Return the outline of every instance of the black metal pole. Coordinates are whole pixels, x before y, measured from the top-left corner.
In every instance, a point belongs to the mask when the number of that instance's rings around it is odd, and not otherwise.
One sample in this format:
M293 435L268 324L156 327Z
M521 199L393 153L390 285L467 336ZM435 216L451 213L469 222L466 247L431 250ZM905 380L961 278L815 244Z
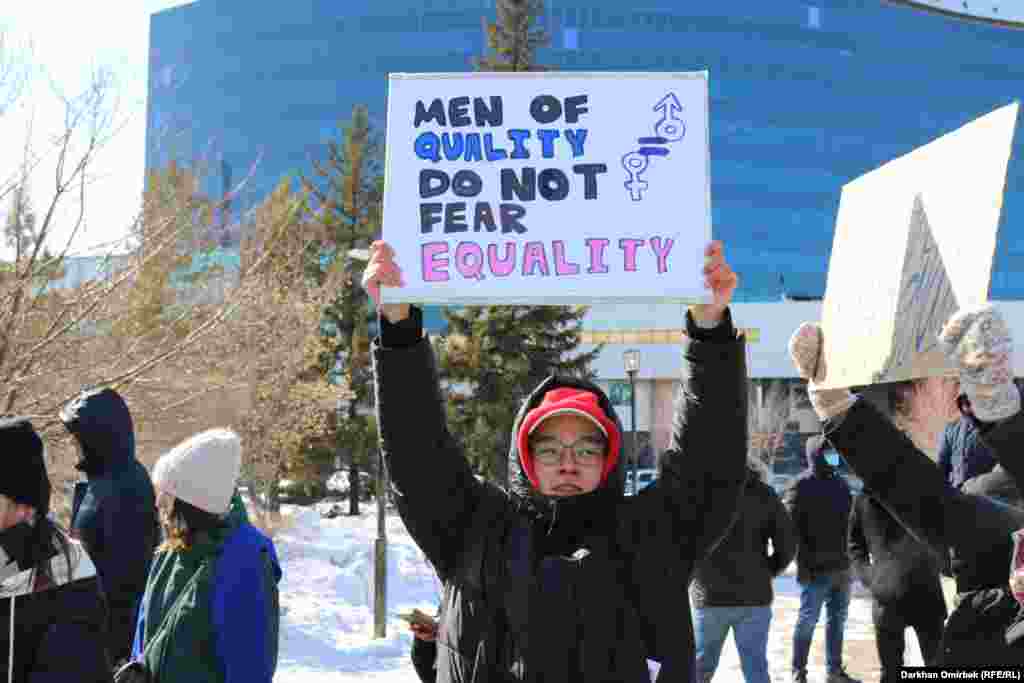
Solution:
M629 372L631 390L630 394L631 414L631 440L633 483L633 495L638 495L639 491L638 472L638 457L636 419L636 371L634 370Z
M378 443L377 450L377 461L376 494L378 525L374 548L374 638L386 638L387 566L386 506L388 485L382 451ZM382 328L381 314L378 307L377 315L378 333L379 338Z

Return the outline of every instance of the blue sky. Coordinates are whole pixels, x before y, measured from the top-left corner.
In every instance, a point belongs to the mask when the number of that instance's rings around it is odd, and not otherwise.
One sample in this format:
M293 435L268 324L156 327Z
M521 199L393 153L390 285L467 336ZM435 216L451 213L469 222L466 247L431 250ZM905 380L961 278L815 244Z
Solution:
M119 130L97 158L93 170L95 178L86 195L83 229L74 244L74 251L82 252L121 239L139 208L142 186L144 155L146 75L150 14L188 3L182 0L94 0L88 3L71 0L22 0L0 4L0 32L4 37L5 48L21 61L36 66L30 85L16 108L0 114L0 137L5 152L0 156L0 178L6 178L15 170L27 136L27 122L32 121L31 138L39 152L49 148L48 140L62 130L63 108L53 86L71 96L85 89L95 68L111 69L117 88L117 107L115 117ZM53 191L55 159L50 153L29 180L32 202L39 214L45 210ZM60 233L72 224L80 206L67 204L53 240L62 245ZM0 205L0 216L7 215L7 201Z

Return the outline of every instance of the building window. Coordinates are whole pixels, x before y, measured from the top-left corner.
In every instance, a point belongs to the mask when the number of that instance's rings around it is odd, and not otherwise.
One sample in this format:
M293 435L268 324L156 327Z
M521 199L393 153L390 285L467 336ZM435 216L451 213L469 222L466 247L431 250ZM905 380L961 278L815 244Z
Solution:
M578 40L579 36L578 29L574 28L563 28L563 49L575 50L578 49Z
M822 25L821 8L816 6L807 6L808 14L808 27L814 29L821 29Z

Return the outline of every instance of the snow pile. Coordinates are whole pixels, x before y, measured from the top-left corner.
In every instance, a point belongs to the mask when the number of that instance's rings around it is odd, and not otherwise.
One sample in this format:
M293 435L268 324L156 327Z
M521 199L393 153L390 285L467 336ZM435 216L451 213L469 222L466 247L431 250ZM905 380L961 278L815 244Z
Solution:
M313 508L285 507L283 511L295 522L275 540L285 574L280 586L282 619L279 664L275 681L282 683L306 683L368 677L373 680L418 681L409 659L412 638L405 623L393 615L416 607L433 615L439 600L440 585L433 571L397 516L389 515L387 522L388 548L387 587L387 638L373 640L373 551L377 530L375 505L362 505L363 516L322 519Z
M276 541L285 573L281 586L282 629L278 673L274 680L280 683L314 683L356 680L389 683L418 683L409 658L412 639L406 624L394 615L415 607L432 614L436 610L441 588L435 574L395 513L390 513L387 520L388 550L387 586L388 612L387 638L372 639L373 549L376 536L376 507L372 504L362 505L362 516L322 519L314 508L284 506L293 523ZM769 663L773 680L787 680L789 673L793 630L799 607L799 589L793 567L775 581L776 596L768 648ZM877 680L877 665L870 602L858 584L849 611L844 651L848 671L864 681ZM733 639L728 638L714 683L740 683L744 681ZM808 670L811 679L824 679L825 612L824 608L815 634ZM916 639L908 631L906 663L920 666L921 660Z

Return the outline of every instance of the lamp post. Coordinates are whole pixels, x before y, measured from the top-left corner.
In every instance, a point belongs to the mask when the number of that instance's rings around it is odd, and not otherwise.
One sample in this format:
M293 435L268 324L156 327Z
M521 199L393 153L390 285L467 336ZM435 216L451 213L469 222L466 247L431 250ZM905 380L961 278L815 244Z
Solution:
M637 495L639 491L638 472L638 458L636 420L636 376L639 371L640 361L640 351L631 348L623 353L624 368L630 382L631 439L633 483L632 488L633 495Z
M377 452L376 493L377 513L378 521L377 536L374 543L374 615L373 638L386 638L386 566L387 548L386 525L386 476L384 471L382 451L378 447ZM350 418L354 416L353 408L357 395L352 390L343 390L337 402L339 419L343 417ZM349 496L354 495L356 490L350 489Z
M378 445L377 452L376 497L378 522L375 543L374 594L374 638L386 638L386 612L387 590L386 572L387 568L386 502L387 498L387 478L384 465L382 451Z

